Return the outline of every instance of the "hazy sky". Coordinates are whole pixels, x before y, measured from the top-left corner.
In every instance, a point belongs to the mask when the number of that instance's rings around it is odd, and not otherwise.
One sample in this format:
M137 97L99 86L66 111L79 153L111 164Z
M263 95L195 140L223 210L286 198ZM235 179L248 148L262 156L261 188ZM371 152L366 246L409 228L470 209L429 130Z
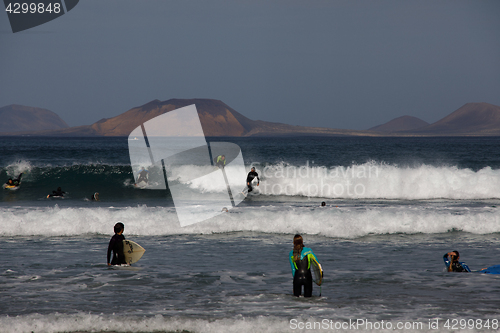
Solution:
M248 118L299 125L338 128L366 129L403 115L412 115L429 122L437 121L468 102L486 102L500 106L500 0L452 1L264 0L146 0L81 0L75 8L61 17L38 27L13 34L6 13L0 13L0 106L19 104L46 108L55 112L71 126L91 124L103 118L111 118L154 99L187 98L218 98Z

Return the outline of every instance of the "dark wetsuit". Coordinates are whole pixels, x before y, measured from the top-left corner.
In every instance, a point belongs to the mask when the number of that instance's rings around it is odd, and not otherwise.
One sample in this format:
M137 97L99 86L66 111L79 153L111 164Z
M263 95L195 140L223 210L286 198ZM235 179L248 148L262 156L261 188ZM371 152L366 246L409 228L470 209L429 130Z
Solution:
M142 181L146 183L148 183L148 171L144 170L142 170L139 174L137 179L137 183L138 183Z
M253 190L252 183L253 179L256 178L257 178L258 182L259 185L260 181L260 180L257 173L254 171L250 171L248 174L247 178L247 182L248 192L251 192Z
M124 253L123 241L126 238L122 235L115 234L111 239L108 246L107 257L107 263L110 263L111 253L112 252L113 252L113 256L111 262L112 265L115 265L126 264Z
M301 296L302 286L304 286L304 297L312 297L312 276L311 272L309 268L309 261L307 256L300 260L295 262L297 269L294 276L293 283L293 292L294 296Z
M6 185L13 186L19 186L21 181L21 178L23 174L24 173L20 173L18 177L14 179L8 179L13 181L12 182L11 184L9 181L8 182L7 180Z
M301 253L301 259L297 261L294 261L294 257L293 250L289 254L292 271L293 279L293 292L296 297L300 296L302 290L302 286L304 286L304 297L311 297L313 288L312 283L312 274L310 268L310 260L309 256L311 256L317 261L316 256L310 248L304 247Z
M53 197L55 196L60 197L64 197L62 196L66 193L60 189L62 188L59 188L56 190L51 191L54 192L47 197Z
M462 262L455 261L451 263L451 270L453 272L471 272L470 268L463 262ZM446 266L447 267L449 267L450 266L450 262L447 252L445 255L444 253L443 259Z

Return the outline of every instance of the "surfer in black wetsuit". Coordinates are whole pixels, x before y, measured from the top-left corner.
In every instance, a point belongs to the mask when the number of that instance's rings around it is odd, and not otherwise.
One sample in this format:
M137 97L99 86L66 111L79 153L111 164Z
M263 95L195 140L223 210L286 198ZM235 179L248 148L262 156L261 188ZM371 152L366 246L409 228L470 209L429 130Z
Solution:
M300 296L302 291L302 286L304 286L304 297L311 297L313 288L312 283L312 274L310 268L312 258L317 261L316 256L310 248L304 247L302 235L296 234L293 241L294 249L290 252L289 257L292 270L293 280L293 292L294 296Z
M9 186L19 186L21 181L21 176L22 178L23 173L20 173L18 177L14 179L10 178L8 180L5 184Z
M260 180L258 176L257 172L255 172L255 167L252 167L250 172L248 173L247 180L246 179L248 191L249 192L253 191L252 182L255 177L258 181L257 186L259 186Z
M136 184L143 182L148 183L148 174L149 174L147 170L143 169L141 169L141 171L139 173Z
M52 191L54 193L47 195L47 198L52 197L63 197L66 192L62 191L62 189L63 188L59 187L56 189L58 190Z
M120 222L115 224L114 229L115 235L111 238L108 246L107 255L107 265L117 265L126 264L126 262L124 254L124 250L123 241L125 238L122 234L124 230L124 224ZM113 252L112 260L110 261L111 256L111 252Z

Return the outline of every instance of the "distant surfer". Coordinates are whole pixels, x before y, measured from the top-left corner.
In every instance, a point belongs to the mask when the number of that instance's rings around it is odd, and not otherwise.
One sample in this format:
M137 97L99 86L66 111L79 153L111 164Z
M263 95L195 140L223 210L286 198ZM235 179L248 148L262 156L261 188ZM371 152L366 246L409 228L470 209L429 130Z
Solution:
M10 178L9 178L5 184L5 186L14 187L15 187L19 186L21 182L21 178L23 174L24 173L20 173L18 177L14 179Z
M115 234L111 238L108 246L107 255L107 266L126 264L123 241L126 239L123 235L124 228L124 224L120 222L115 224L114 229ZM111 252L113 252L112 259L111 259Z
M326 207L326 203L324 201L322 202L321 203L321 207Z
M289 254L289 259L291 266L293 278L293 292L294 296L300 296L302 291L302 286L304 286L304 297L312 297L312 276L310 268L311 268L311 260L318 261L314 253L310 248L304 247L302 235L296 234L293 240L294 247Z
M224 168L226 163L226 160L225 155L219 155L215 160L215 165L220 168Z
M248 192L251 192L253 189L252 184L252 180L253 182L254 178L257 178L257 186L259 186L260 180L258 176L258 174L255 170L255 167L252 167L250 172L248 173L247 180L246 179L247 184Z
M63 197L66 192L62 191L62 188L60 187L58 187L57 190L53 191L55 190L51 191L54 193L47 195L47 198L52 197Z
M137 182L138 185L141 181L142 182L148 183L149 173L148 171L143 168L142 168L138 175Z
M471 271L467 265L463 262L459 262L459 252L455 250L456 251L449 252L445 254L444 253L443 259L449 273L450 272L471 272Z

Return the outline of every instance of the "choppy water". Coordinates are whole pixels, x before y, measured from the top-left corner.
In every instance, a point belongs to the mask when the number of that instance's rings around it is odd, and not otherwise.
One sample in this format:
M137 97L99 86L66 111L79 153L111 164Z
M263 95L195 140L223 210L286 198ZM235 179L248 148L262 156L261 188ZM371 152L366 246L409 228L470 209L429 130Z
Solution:
M222 139L241 146L246 165L254 164L262 178L259 195L250 197L229 212L208 221L180 228L169 192L134 188L126 138L0 138L0 177L7 178L25 172L21 188L16 191L3 190L0 206L0 235L3 251L0 279L0 332L63 332L102 331L125 332L182 331L203 332L380 331L402 328L406 331L428 331L460 329L484 330L487 320L491 331L500 318L498 308L499 276L482 274L456 274L444 272L443 253L457 249L473 271L499 263L500 201L500 157L497 138L334 138ZM302 233L306 244L314 250L325 270L325 279L322 288L315 286L312 299L291 297L292 279L288 260L293 234ZM124 221L126 238L134 240L146 248L145 256L131 269L108 269L105 263L108 240L116 221ZM65 199L47 199L46 195L60 185L67 193ZM221 191L220 184L204 184L201 193ZM97 190L101 195L101 202L92 202L87 199ZM326 201L327 208L319 208L320 201Z

